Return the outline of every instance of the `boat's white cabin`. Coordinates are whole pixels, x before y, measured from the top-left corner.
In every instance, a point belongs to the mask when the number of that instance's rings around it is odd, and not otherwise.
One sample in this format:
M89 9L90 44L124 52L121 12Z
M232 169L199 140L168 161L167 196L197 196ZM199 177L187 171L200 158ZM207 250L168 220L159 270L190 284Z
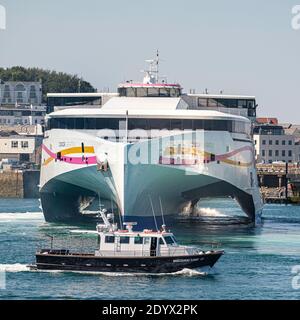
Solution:
M141 232L136 232L125 230L117 230L119 231L107 232L102 232L98 233L100 242L99 250L96 251L96 255L109 255L114 254L123 255L146 256L156 256L167 255L170 249L174 251L175 248L184 248L178 245L176 240L173 234L165 231L161 231L155 232L151 230L144 230Z

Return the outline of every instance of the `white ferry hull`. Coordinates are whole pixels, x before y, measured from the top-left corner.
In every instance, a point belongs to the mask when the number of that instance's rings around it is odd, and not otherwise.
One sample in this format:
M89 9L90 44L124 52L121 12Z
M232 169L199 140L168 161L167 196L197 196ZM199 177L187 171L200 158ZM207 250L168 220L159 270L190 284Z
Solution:
M93 200L100 195L101 201L109 210L112 206L120 212L123 221L137 221L140 227L154 227L153 211L156 212L158 221L161 211L160 204L161 202L166 220L170 217L178 215L184 205L190 201L195 203L203 197L232 196L237 200L248 217L253 221L257 220L260 216L262 208L262 203L257 181L252 142L239 139L233 139L229 132L202 132L202 137L197 145L198 155L195 161L195 156L179 159L167 153L169 137L143 141L134 144L123 142L112 142L96 137L96 134L88 134L81 131L58 130L51 130L49 137L44 140L42 159L43 159L40 186L42 208L47 221L72 221L86 217L83 212ZM145 161L134 163L130 160L135 153L143 150L155 148L156 143L159 148L147 155ZM174 135L175 140L184 136L185 141L189 141L190 133ZM109 165L106 171L99 168L103 166ZM204 156L199 160L200 153Z

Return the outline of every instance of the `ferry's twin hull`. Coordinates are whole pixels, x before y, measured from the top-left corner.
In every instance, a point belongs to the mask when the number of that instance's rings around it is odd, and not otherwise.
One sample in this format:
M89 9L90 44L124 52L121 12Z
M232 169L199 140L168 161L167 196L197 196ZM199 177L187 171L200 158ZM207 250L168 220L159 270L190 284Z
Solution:
M201 197L231 196L235 198L252 221L260 215L262 204L257 182L252 143L238 139L233 140L232 135L227 132L202 132L202 136L195 138L191 133L187 133L170 136L133 143L108 141L80 131L73 131L68 138L65 130L52 130L48 139L44 140L43 148L41 178L41 201L46 221L62 221L80 219L84 216L81 212L96 198L100 196L101 200L108 208L114 207L119 211L125 221L137 221L140 227L154 227L153 210L160 217L162 209L165 216L178 214L184 205L191 201L195 204Z

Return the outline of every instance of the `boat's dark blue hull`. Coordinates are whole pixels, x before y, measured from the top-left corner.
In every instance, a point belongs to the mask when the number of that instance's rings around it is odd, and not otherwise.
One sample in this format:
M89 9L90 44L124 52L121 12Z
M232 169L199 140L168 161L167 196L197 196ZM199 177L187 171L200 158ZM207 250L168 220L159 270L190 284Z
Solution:
M79 254L61 254L39 253L36 254L36 269L41 270L54 270L77 271L102 272L123 272L146 273L167 273L176 272L184 269L185 268L194 269L204 267L212 267L222 255L224 251L212 251L201 254L182 256L177 256L137 257L110 257L96 256L92 254L85 255Z

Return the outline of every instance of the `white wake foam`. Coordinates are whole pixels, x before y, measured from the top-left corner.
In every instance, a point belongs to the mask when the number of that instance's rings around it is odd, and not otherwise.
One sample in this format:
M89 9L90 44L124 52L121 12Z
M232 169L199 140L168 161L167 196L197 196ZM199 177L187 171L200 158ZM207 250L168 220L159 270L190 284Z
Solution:
M23 264L15 263L17 264L0 264L0 272L19 272L30 271L30 269L27 265Z
M206 217L226 217L228 216L224 214L219 211L219 210L207 207L208 208L201 208L197 207L199 208L194 208L193 216Z
M35 272L66 273L71 273L89 275L97 275L111 277L137 277L154 276L158 277L165 276L187 276L191 277L196 276L205 276L209 274L206 272L190 269L183 269L183 270L171 273L150 273L118 272L105 272L89 271L57 270L33 270L31 271ZM29 269L25 270L28 271Z
M43 220L43 213L41 212L26 212L22 213L0 213L0 221L3 222L9 222L16 221L21 220L19 221L30 220Z

